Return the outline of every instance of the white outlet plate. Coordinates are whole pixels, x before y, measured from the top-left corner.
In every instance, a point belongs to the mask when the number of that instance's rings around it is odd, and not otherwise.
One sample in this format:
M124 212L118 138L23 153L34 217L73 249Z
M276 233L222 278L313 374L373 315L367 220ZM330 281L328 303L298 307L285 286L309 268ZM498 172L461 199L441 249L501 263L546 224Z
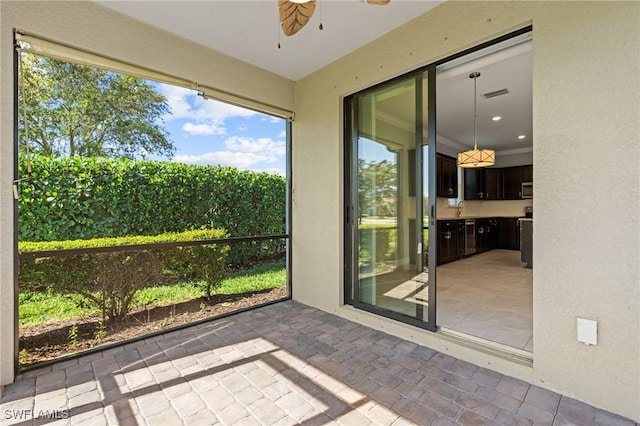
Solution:
M597 321L593 320L585 319L581 318L577 318L577 339L578 341L587 345L597 345Z

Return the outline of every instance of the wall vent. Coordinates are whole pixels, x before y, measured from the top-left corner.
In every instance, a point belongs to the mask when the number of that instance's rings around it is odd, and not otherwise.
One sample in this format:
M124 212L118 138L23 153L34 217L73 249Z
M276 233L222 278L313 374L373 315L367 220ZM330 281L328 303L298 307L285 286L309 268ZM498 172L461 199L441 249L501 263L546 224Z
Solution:
M509 93L509 90L505 88L491 92L485 93L483 96L488 99L494 97L507 94Z

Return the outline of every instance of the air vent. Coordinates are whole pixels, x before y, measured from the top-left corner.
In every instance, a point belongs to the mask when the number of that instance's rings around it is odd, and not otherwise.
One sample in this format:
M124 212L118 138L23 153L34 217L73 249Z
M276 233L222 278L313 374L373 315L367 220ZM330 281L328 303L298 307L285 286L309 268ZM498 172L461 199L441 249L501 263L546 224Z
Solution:
M509 90L505 88L491 92L485 93L483 96L488 99L489 98L491 98L507 94L509 93Z

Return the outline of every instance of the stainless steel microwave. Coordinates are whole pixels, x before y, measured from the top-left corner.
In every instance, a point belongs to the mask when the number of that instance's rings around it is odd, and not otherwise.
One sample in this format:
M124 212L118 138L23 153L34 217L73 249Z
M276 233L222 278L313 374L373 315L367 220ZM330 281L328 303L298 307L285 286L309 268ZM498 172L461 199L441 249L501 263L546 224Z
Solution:
M522 182L521 193L521 198L524 199L532 199L533 197L533 182Z

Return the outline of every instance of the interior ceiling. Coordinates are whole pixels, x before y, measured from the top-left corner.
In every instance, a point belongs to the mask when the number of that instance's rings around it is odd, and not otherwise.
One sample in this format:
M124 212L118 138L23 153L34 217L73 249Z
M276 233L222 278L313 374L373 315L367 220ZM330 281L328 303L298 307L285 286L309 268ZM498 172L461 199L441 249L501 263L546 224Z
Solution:
M474 94L473 79L469 78L470 73L477 71L482 74L477 80L477 137L479 149L493 149L499 152L514 150L524 152L532 150L532 45L530 40L508 48L498 49L492 53L479 52L456 60L457 64L446 64L438 69L436 87L436 121L439 146L446 145L459 151L474 147ZM377 98L376 108L380 119L398 123L404 128L411 129L415 127L415 98L412 84L401 84L394 86ZM483 94L507 88L507 94L489 98L484 98ZM423 99L427 99L428 84L424 84ZM427 112L425 107L423 121L427 122ZM491 119L497 116L502 117L498 122ZM518 135L524 135L525 139L518 139Z
M162 29L293 80L298 80L435 7L443 1L392 0L385 6L368 4L362 0L317 0L315 12L309 23L295 35L288 37L283 34L279 25L278 0L242 0L176 1L144 0L124 1L102 0L96 2L130 17ZM323 30L318 29L322 20Z
M473 103L474 99L473 79L468 77L471 72L478 71L482 74L477 79L477 140L479 149L492 149L499 151L518 149L531 149L533 140L532 133L532 57L531 42L526 43L467 63L437 74L437 132L439 136L465 147L472 147L474 139ZM506 88L509 93L486 99L483 94ZM498 122L491 119L497 116L502 117ZM518 139L518 135L524 135L525 139Z

